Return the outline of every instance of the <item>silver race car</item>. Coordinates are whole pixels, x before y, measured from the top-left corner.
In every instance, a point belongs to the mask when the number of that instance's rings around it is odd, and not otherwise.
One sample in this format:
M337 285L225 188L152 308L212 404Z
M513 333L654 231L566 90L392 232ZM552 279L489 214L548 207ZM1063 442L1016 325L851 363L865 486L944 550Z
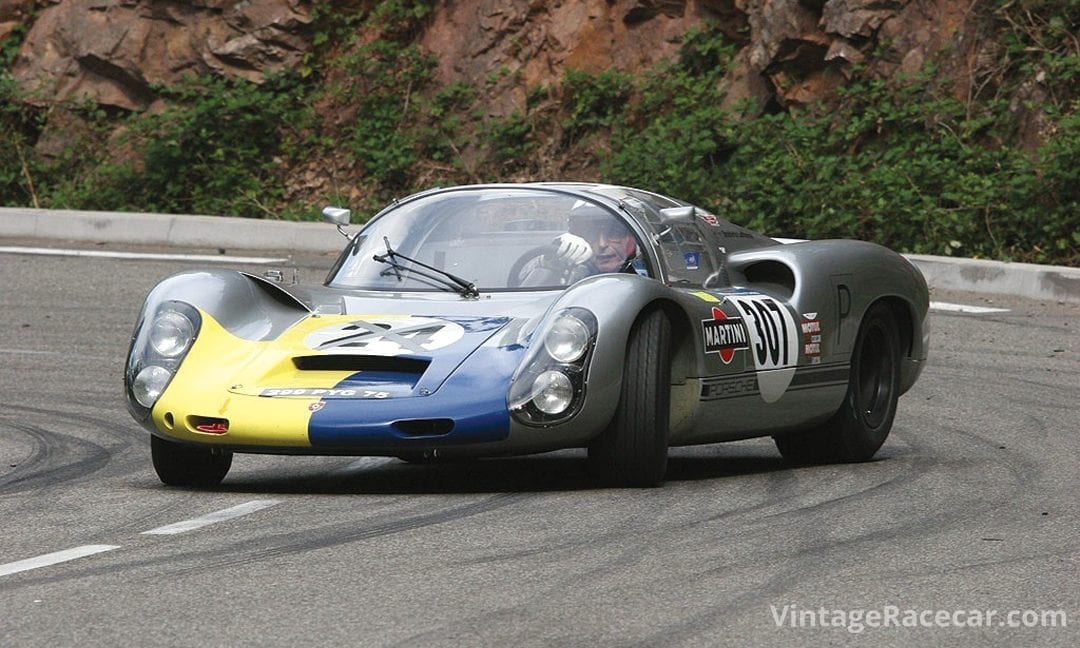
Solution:
M160 479L169 485L212 486L224 479L235 452L394 456L413 461L521 454L584 446L590 466L606 484L654 487L664 481L669 447L772 436L782 456L796 462L851 462L871 459L890 431L900 396L914 384L926 360L928 292L923 276L905 258L876 244L845 240L782 242L734 225L697 206L642 190L597 184L541 183L469 186L430 190L392 203L355 234L348 234L349 210L328 207L323 213L348 239L323 286L288 285L241 272L209 270L180 273L161 282L146 299L130 346L125 380L130 412L152 435L152 459Z

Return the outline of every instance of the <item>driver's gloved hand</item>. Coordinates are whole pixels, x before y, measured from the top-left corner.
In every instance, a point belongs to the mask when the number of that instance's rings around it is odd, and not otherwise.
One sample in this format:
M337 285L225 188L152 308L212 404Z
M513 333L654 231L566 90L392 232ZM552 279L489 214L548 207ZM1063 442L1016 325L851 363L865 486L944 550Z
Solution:
M585 239L570 233L565 233L555 238L552 245L554 250L544 255L545 264L557 264L565 266L576 266L586 262L593 257L593 250Z

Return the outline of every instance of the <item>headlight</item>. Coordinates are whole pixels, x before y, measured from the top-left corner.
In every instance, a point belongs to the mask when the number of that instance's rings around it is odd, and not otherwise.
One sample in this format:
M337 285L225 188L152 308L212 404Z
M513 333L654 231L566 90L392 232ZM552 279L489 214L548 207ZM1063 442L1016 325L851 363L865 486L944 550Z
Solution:
M588 349L591 337L588 329L582 321L572 315L563 315L556 320L544 339L544 345L547 352L554 360L564 363L571 363L576 361L584 355Z
M574 389L570 378L560 371L549 370L542 373L534 380L531 400L538 410L545 414L555 416L563 413L570 405L574 396Z
M584 402L593 347L597 339L598 327L595 315L586 309L579 307L570 307L554 313L526 338L529 349L513 377L507 395L507 405L512 415L517 421L530 426L544 427L569 420L579 412Z
M160 366L152 365L144 368L138 373L131 385L132 394L137 401L146 408L151 408L161 395L171 378L171 372Z
M174 358L182 354L187 350L194 338L195 328L190 319L184 315L174 310L168 310L159 315L152 323L149 333L149 341L155 351L166 358Z
M144 307L144 315L137 324L128 355L125 372L125 382L128 409L137 420L146 423L151 409L160 398L178 371L184 359L193 347L201 327L202 320L198 310L190 304L177 300L158 301L153 299L153 292Z

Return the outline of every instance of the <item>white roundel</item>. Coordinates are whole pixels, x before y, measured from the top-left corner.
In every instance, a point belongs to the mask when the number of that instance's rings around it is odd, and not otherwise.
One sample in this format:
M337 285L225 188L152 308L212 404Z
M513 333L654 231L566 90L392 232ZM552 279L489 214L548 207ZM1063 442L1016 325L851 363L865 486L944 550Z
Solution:
M790 385L798 359L800 337L794 317L783 304L770 297L762 295L738 295L725 298L736 305L746 325L751 341L749 352L753 359L757 375L760 393L763 400L771 403L779 399Z
M326 353L389 356L409 354L422 354L451 345L463 337L464 329L456 323L432 318L415 317L387 318L359 319L322 328L308 335L304 341L306 346Z

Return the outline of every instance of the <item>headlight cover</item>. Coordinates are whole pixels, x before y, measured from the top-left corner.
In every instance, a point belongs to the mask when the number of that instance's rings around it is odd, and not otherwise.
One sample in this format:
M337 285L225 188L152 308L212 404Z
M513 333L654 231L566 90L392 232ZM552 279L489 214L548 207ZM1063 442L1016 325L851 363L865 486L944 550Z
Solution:
M565 363L571 363L577 361L588 351L591 339L588 327L579 319L569 314L564 314L557 318L543 341L548 355L558 362Z
M150 325L149 338L150 344L157 353L167 358L174 358L184 354L194 339L194 325L188 317L175 310L168 310L159 314Z
M509 409L515 419L528 425L543 427L562 422L574 416L582 405L586 388L588 367L596 340L598 326L595 316L584 308L574 307L561 310L551 317L533 333L529 351L512 380L507 399Z
M156 365L150 365L140 370L132 383L131 390L133 396L138 403L149 409L153 406L160 397L172 376L171 372L163 367Z
M125 374L125 384L129 408L139 420L145 419L170 382L195 341L201 326L201 317L197 309L186 303L172 300L155 304L148 304L144 310L144 317L136 328L129 353Z
M552 416L558 416L567 410L572 403L575 392L571 379L567 374L557 370L547 370L540 374L533 382L533 388L530 403L543 413Z

